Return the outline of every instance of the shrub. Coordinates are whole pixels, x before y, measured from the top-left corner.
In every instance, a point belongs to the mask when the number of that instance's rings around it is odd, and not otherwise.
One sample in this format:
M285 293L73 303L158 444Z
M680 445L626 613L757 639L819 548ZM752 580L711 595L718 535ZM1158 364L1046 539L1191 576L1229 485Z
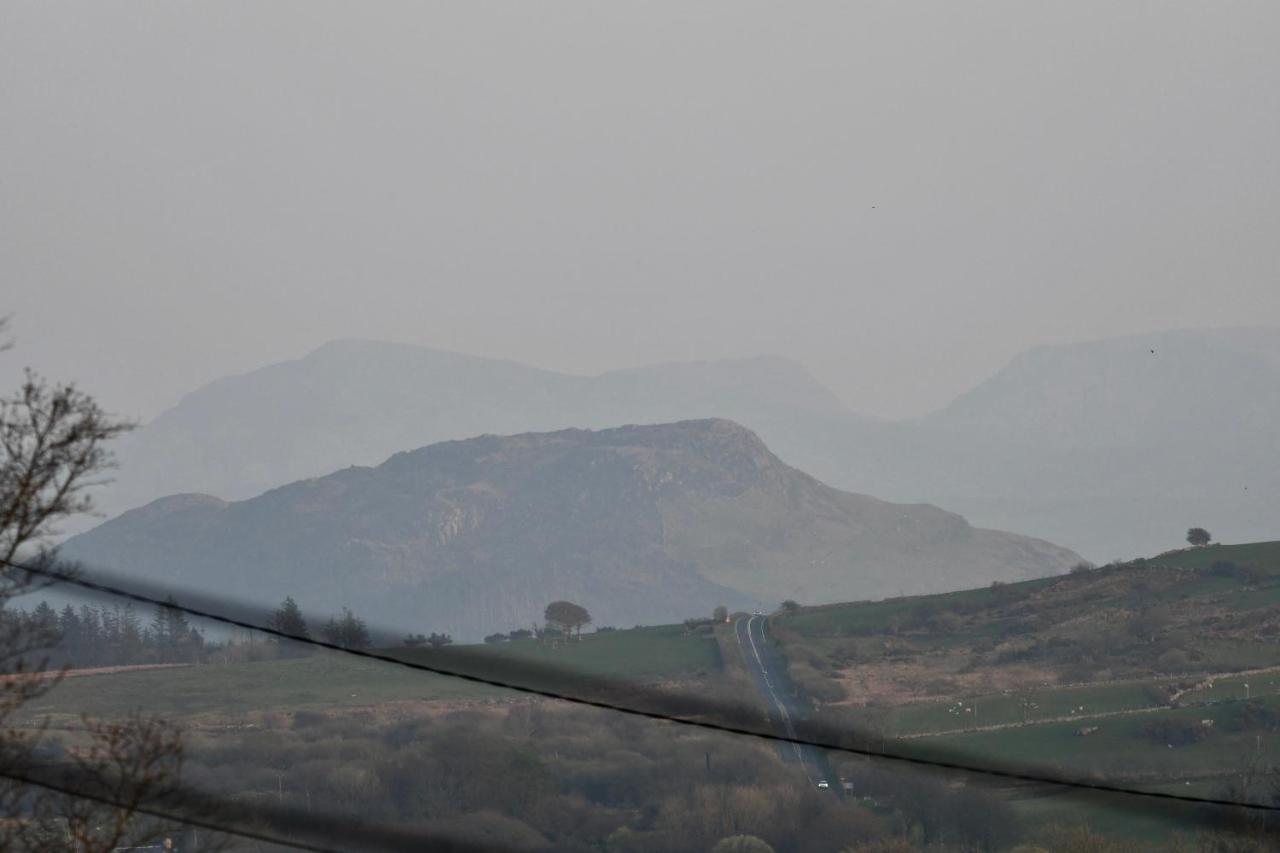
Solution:
M313 727L324 723L327 718L324 714L317 712L304 710L300 710L294 713L293 726L296 729Z
M1255 584L1264 581L1267 577L1266 573L1259 570L1252 566L1238 564L1232 561L1219 560L1214 562L1206 569L1200 569L1202 573L1215 577L1222 577L1235 579L1248 584Z
M747 835L736 835L722 838L712 848L712 853L774 853L774 848L763 840L755 836Z
M832 702L846 698L846 692L842 685L834 679L823 675L813 668L806 664L795 664L790 667L790 676L798 694L813 700L823 702Z
M838 666L846 666L864 662L865 658L860 652L856 643L852 642L843 643L830 651L828 655L829 661Z
M1143 736L1157 744L1175 746L1186 746L1205 740L1213 730L1197 720L1181 718L1162 718L1144 722L1140 730Z
M1173 648L1160 655L1156 661L1158 670L1165 672L1178 672L1191 667L1190 657L1186 651L1178 648Z
M1276 712L1257 700L1249 700L1243 707L1238 714L1232 717L1228 725L1231 730L1236 732L1267 731L1275 730L1280 721L1280 716Z

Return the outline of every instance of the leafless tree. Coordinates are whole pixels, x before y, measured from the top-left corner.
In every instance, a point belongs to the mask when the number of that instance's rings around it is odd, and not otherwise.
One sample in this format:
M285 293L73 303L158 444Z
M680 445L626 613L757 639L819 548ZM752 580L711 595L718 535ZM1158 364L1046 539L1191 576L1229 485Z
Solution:
M18 820L12 822L5 849L29 851L57 849L85 853L98 853L160 840L175 829L166 822L149 818L145 812L160 805L171 806L179 797L178 783L182 761L181 731L168 722L135 714L120 722L104 722L85 719L78 740L66 752L66 756L30 759L24 775L76 792L80 797L46 790L33 797L30 790L15 789L27 800Z
M22 711L29 702L55 687L62 673L48 671L47 655L58 637L31 628L4 610L9 601L42 585L40 578L21 567L51 566L55 556L54 539L63 520L93 511L91 490L113 466L108 444L131 426L105 412L92 397L70 384L53 384L28 369L19 390L0 401L0 765L12 778L0 785L0 850L70 850L96 853L155 836L162 828L141 820L140 806L175 785L181 762L181 744L178 730L161 721L135 717L114 724L86 720L74 743L58 749ZM44 781L97 799L76 798L13 780L13 776ZM0 318L0 339L8 323Z

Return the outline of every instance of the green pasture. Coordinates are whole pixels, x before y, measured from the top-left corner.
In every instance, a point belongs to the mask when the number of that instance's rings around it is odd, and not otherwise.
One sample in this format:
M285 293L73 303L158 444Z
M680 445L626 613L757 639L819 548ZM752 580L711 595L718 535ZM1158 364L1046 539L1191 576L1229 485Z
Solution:
M24 709L27 715L72 718L85 714L104 717L120 716L135 709L172 718L221 717L251 712L309 710L371 705L410 700L496 699L519 695L509 691L331 652L322 652L302 658L129 671L67 678ZM579 675L637 682L683 678L720 669L720 654L713 637L686 633L682 626L662 626L590 635L553 646L529 640L492 646L462 646L436 655L427 650L395 650L394 655L463 671L485 670L486 661L499 665L503 677L538 687L561 686ZM523 671L521 663L535 664Z

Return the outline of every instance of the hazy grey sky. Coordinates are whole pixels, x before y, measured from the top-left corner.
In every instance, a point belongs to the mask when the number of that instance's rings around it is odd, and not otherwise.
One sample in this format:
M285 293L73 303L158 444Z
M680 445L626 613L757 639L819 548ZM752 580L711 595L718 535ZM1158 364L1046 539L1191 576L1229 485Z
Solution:
M1027 345L1189 325L1280 323L1280 4L1273 2L758 2L148 3L1 1L0 14L0 309L15 312L19 350L3 358L5 379L19 361L81 380L116 408L145 418L205 380L299 354L335 336L403 340L583 373L653 361L777 353L800 359L858 410L890 416L924 412L982 378Z

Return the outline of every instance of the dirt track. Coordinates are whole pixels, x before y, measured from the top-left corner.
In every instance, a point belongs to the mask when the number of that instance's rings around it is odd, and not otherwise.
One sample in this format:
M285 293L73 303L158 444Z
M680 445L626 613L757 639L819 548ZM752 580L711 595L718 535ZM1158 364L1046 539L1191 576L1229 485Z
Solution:
M69 678L82 676L111 674L129 671L183 667L192 665L184 663L159 663L155 664L145 664L127 665L61 670L52 670L41 672L18 674L12 674L0 676L0 683L5 683L21 679L33 679Z

